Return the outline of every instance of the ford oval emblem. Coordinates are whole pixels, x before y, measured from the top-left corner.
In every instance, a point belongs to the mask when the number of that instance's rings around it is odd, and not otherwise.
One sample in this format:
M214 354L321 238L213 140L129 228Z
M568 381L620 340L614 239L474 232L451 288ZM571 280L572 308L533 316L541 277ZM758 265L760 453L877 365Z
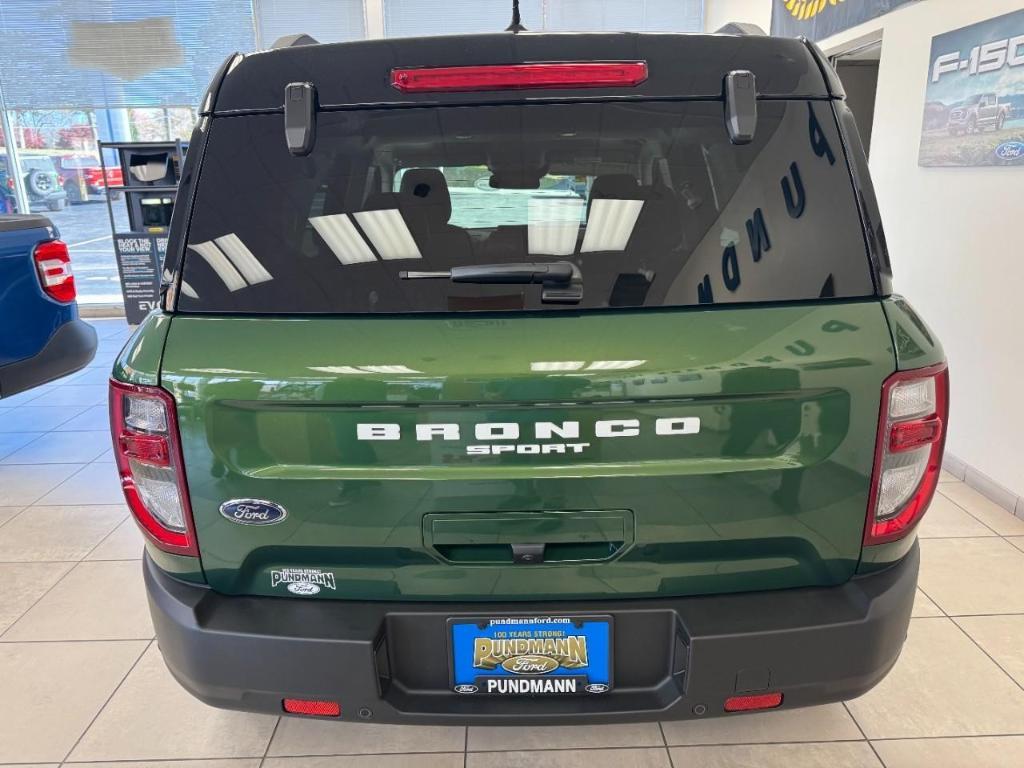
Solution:
M260 526L276 524L284 520L287 515L285 508L280 505L270 501L254 499L234 499L223 503L220 507L220 513L229 520L239 524Z
M1009 141L1001 144L996 148L995 153L998 158L1005 160L1017 160L1024 159L1024 142L1020 141Z
M468 684L462 684L455 686L454 690L458 693L463 694L470 694L475 693L479 690L476 685Z

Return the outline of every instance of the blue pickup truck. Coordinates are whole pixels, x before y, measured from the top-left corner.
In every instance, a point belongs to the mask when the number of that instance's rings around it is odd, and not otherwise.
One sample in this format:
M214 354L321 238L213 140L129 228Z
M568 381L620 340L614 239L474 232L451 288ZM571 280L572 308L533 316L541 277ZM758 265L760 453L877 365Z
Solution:
M0 399L79 370L92 361L97 345L96 331L79 317L74 279L67 246L58 239L58 232L48 218L38 215L0 215Z

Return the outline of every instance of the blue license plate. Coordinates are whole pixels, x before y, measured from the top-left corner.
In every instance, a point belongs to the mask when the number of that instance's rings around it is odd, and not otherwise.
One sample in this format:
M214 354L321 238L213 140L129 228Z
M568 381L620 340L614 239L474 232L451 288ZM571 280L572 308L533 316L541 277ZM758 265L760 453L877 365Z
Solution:
M449 619L452 690L461 694L518 696L600 694L612 689L612 618L608 616L583 617L533 616L519 617Z

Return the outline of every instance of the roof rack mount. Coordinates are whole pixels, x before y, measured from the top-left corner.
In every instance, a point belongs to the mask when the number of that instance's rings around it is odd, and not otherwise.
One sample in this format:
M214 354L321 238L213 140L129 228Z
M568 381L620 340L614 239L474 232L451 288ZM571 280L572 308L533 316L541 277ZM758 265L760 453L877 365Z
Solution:
M729 22L717 30L714 34L726 34L750 36L767 36L765 30L758 25L752 23L740 22Z
M310 45L316 45L320 42L308 34L302 33L297 33L280 37L273 42L270 49L279 49Z

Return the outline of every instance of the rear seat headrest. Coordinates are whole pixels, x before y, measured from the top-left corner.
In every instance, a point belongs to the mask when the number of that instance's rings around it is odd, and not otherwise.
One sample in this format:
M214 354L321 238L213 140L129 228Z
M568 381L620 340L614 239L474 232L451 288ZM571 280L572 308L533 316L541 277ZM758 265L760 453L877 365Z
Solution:
M592 184L588 200L588 214L591 201L597 199L611 199L632 200L643 199L642 191L636 178L628 174L605 174L595 178Z
M416 168L407 170L403 175L400 187L400 193L405 204L414 205L433 219L447 223L451 216L451 199L445 177L440 170L432 168Z
M372 193L367 198L363 205L362 210L375 210L398 209L400 201L398 193Z

